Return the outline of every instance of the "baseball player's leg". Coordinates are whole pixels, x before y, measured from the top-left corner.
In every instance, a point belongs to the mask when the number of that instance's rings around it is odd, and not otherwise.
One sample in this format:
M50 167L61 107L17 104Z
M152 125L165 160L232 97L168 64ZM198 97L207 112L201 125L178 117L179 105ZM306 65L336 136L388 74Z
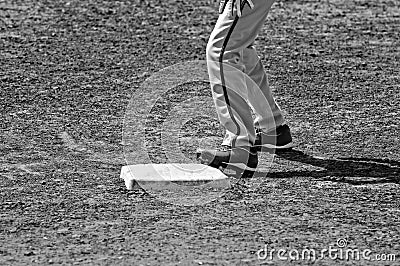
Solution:
M255 123L255 127L259 129L259 131L256 137L255 145L259 151L266 147L266 151L273 149L279 150L292 148L293 146L290 128L286 125L281 111L274 99L268 83L268 79L261 61L256 52L253 46L249 46L244 51L243 56L244 60L243 61L246 67L247 73L251 79L247 79L248 97L249 102L253 109L256 116ZM264 99L264 101L260 101L260 99Z
M268 78L260 58L252 44L244 49L243 56L243 60L246 69L246 73L251 79L247 79L247 86L249 93L248 100L253 109L256 116L255 121L255 127L263 130L264 131L269 131L281 126L285 122L281 111L278 105L275 101L268 83ZM264 99L267 101L260 101L260 99Z
M246 79L242 73L246 71L246 67L243 61L244 50L253 43L267 16L268 12L274 1L272 0L253 0L254 8L250 9L247 5L243 10L242 18L232 17L228 15L229 9L220 15L211 36L207 46L207 52L208 70L212 87L212 91L219 119L222 124L226 129L227 134L223 144L228 144L233 147L238 146L250 146L254 144L255 134L253 121L247 101L249 97L246 83Z

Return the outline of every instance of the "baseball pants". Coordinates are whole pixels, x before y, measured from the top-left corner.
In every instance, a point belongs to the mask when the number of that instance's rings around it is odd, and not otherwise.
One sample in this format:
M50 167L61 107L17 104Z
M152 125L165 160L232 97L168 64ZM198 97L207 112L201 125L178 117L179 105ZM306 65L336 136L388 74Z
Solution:
M209 77L214 101L219 120L226 130L225 136L222 144L234 147L254 145L255 137L255 127L267 132L285 123L280 109L273 97L263 65L257 54L253 44L266 19L274 0L253 0L254 8L250 9L248 5L244 6L241 17L229 16L228 7L220 15L208 41L206 54Z

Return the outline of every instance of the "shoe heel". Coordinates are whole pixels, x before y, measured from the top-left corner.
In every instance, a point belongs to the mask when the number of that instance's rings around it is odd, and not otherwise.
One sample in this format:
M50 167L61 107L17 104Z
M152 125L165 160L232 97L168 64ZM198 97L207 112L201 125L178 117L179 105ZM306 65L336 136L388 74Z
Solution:
M221 171L227 176L239 179L244 178L244 179L248 178L252 178L257 169L253 168L247 167L243 164L226 164L228 165L223 165Z

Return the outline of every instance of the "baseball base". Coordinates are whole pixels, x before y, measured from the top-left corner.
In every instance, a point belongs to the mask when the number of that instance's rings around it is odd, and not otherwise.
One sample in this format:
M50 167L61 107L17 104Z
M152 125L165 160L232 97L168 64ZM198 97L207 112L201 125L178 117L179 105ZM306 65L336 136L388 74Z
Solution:
M181 189L185 186L202 186L212 188L230 188L230 179L219 170L215 168L201 164L140 164L134 165L123 166L121 170L121 178L124 179L127 190L133 190L137 185L144 189L149 188L158 190L173 189Z

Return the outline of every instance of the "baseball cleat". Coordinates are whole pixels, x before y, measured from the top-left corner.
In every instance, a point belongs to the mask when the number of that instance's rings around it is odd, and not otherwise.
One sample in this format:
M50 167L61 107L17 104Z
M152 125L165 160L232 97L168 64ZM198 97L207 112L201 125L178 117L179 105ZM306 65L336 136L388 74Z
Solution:
M258 130L256 137L255 143L254 147L259 151L267 150L274 150L278 151L289 150L295 146L292 141L291 133L289 128L286 124L278 127L274 130L267 132L263 132L262 130Z
M215 168L219 169L226 174L238 178L251 178L256 170L258 163L258 157L257 153L254 148L250 147L236 147L234 148L226 148L220 151L216 150L197 150L197 158L200 163L208 165Z

